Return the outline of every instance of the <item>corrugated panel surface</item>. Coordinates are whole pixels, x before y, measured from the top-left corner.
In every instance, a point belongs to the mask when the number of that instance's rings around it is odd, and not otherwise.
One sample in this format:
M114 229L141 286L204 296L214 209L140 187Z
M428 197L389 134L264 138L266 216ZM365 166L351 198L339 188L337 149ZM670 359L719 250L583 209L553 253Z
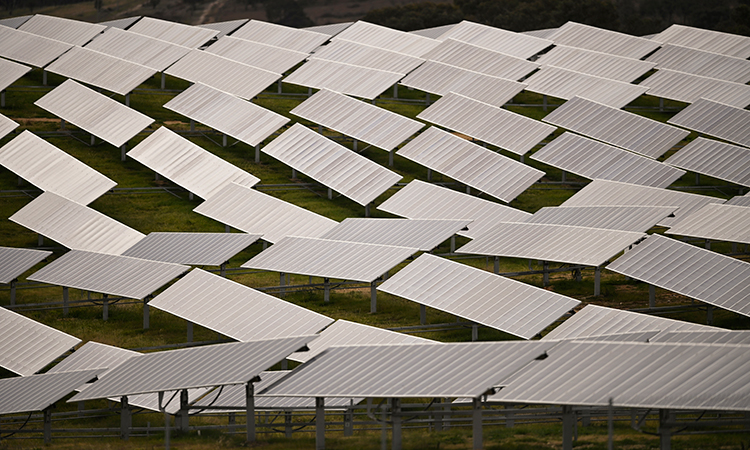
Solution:
M557 128L533 119L454 93L448 93L417 116L420 119L445 127L520 155L525 154Z
M575 97L562 105L546 116L543 120L558 126L596 139L655 159L662 155L687 136L689 132L657 121L580 97Z
M176 61L190 52L189 48L117 28L109 28L86 46L85 48L103 53L151 68L156 71L163 71Z
M244 99L249 100L253 98L282 76L279 74L254 67L200 50L194 50L168 68L164 73L196 83L201 83Z
M353 24L355 22L343 22L341 23L336 23L324 25L303 28L303 30L310 31L327 35L332 37L338 34Z
M109 369L117 366L133 356L141 355L141 353L134 351L92 341L89 341L50 369L47 373L57 373L96 369Z
M257 145L289 121L286 117L229 94L201 84L195 84L165 104L164 107L213 128L252 146Z
M155 121L141 113L69 79L38 100L34 104L100 138L117 147L124 145L129 140Z
M220 33L214 38L220 39L226 35L231 33L249 21L249 19L239 19L237 20L233 20L204 24L200 24L196 26L200 27L205 28L217 31Z
M461 235L474 237L482 234L499 222L524 221L532 215L524 211L418 180L414 180L384 202L379 205L378 209L395 215L412 219L467 219L472 221L468 226L468 231L461 231Z
M743 315L750 315L750 263L746 262L659 235L652 235L647 239L606 267L610 270L645 282Z
M668 120L669 123L723 139L741 145L750 146L750 111L709 100L701 98Z
M150 301L148 305L240 341L247 341L313 334L333 323L334 319L285 301L214 274L199 269L195 269Z
M578 48L561 45L557 45L534 62L539 64L553 66L603 78L631 83L655 67L655 63Z
M670 99L688 103L693 103L699 99L704 98L740 108L750 105L750 86L742 84L709 78L665 69L661 69L638 85L648 87L648 95Z
M82 250L113 254L120 254L143 238L143 234L93 209L67 199L51 192L45 192L11 216L10 220L33 231L49 238L73 250Z
M544 337L543 340L558 340L575 339L596 336L658 330L663 331L716 331L722 329L714 327L627 311L589 304L561 324Z
M0 148L0 164L44 191L49 191L81 204L87 205L114 187L117 183L58 148L25 129L21 134Z
M569 46L636 59L641 59L660 47L659 43L646 39L574 22L567 22L548 37L556 44Z
M727 410L750 411L750 373L750 360L746 347L685 344L586 342L563 342L548 352L549 358L531 364L508 379L506 386L496 395L489 398L493 401L523 403L606 406L611 398L615 406L646 408L702 410Z
M457 24L451 24L429 28L422 29L418 30L410 31L410 33L429 38L433 39L437 39L439 38L448 31L453 28Z
M663 163L741 185L750 187L750 149L702 137L698 137L664 161Z
M80 339L35 321L5 308L0 308L0 366L22 376L29 376L39 371L58 357L80 343Z
M352 65L405 74L409 73L422 63L423 59L401 53L346 40L336 39L317 50L314 54L315 58L350 64Z
M709 203L724 203L725 199L663 189L604 180L595 180L564 202L561 206L670 206L679 208L674 213L675 217L662 220L657 225L671 226Z
M671 44L667 44L647 58L646 61L655 62L658 69L667 69L744 84L750 81L750 61L743 59Z
M142 18L144 16L135 16L121 19L117 19L109 21L99 22L100 25L104 25L110 28L126 29L133 24Z
M568 100L578 95L614 108L622 108L646 92L647 88L632 84L585 74L553 66L546 65L523 82L527 84L526 90Z
M265 370L282 360L289 354L310 342L316 336L301 336L288 338L223 344L151 353L132 358L105 375L94 384L68 401L72 402L162 391L247 383Z
M501 78L512 80L519 80L538 68L539 64L519 58L453 39L447 39L422 57L429 61L433 61Z
M398 155L418 163L467 185L508 203L545 175L542 171L536 169L470 142L462 138L435 127L431 127L397 151Z
M357 21L333 38L335 41L340 39L359 43L416 57L420 57L438 45L439 41L421 36L362 21Z
M372 202L380 195L400 180L402 176L383 167L321 135L307 128L299 123L295 123L292 127L264 147L262 151L337 192L364 206Z
M419 250L415 248L337 241L324 239L287 236L245 263L240 267L286 273L365 282L372 282L385 273L411 256Z
M692 332L663 332L651 339L650 342L671 343L698 343L719 344L742 345L750 345L750 331L742 330L744 331L724 331L702 332L698 331Z
M671 166L610 145L580 136L569 132L565 132L533 154L530 158L561 169L591 179L602 179L663 188L667 187L687 172Z
M36 14L17 28L20 30L42 36L59 41L78 46L82 46L106 29L106 26L58 17L47 16L47 15Z
M289 356L288 360L304 363L331 347L338 346L408 344L441 344L439 342L419 337L392 331L385 329L339 319L320 333L319 338L308 345L309 351L296 352Z
M311 88L332 90L346 94L371 100L378 96L395 84L404 76L400 73L384 71L314 58L311 58L299 68L282 80L286 83L295 84Z
M422 251L430 251L466 227L472 220L405 219L352 218L347 218L320 238L324 239L418 248Z
M543 342L474 342L430 345L393 345L342 347L332 348L296 369L293 373L264 391L260 395L327 397L380 397L403 398L438 397L461 397L476 398L499 384L509 376L545 353L554 344Z
M553 45L552 41L476 23L464 20L440 36L440 40L452 39L468 43L519 58L526 59Z
M455 251L459 253L499 256L595 266L600 266L625 248L646 236L644 233L557 225L525 223L501 223Z
M281 25L256 20L252 20L231 34L232 37L249 40L287 49L306 53L310 53L318 47L330 39L329 35L312 31L297 29Z
M423 254L378 287L381 291L404 298L525 339L530 339L543 330L568 311L581 303L577 300L453 261L428 254Z
M99 374L99 369L79 372L69 372L57 374L45 374L26 377L17 377L0 380L0 414L10 414L41 411L52 405L75 390L76 388L93 379Z
M661 331L641 331L643 332L626 333L597 336L587 337L579 339L578 340L596 341L619 342L642 342L647 343L653 337L659 334Z
M189 233L167 232L152 232L121 255L143 259L189 265L200 265L219 266L261 238L261 235L254 235L242 233Z
M743 196L736 196L725 203L728 205L734 205L739 206L750 207L750 196L747 195Z
M434 61L428 61L401 80L400 84L412 88L439 95L443 95L453 92L495 106L500 107L509 101L526 87L526 84L510 80L487 75Z
M219 31L167 21L150 17L144 17L127 30L169 42L186 47L193 48L199 47L220 33Z
M253 234L262 234L265 241L273 243L288 235L297 236L318 237L337 225L336 221L250 188L231 183L208 200L199 205L193 211L245 232Z
M12 131L19 126L19 124L1 114L0 115L0 138L4 137Z
M744 59L750 58L750 38L745 36L691 27L677 24L674 24L651 39L656 42L674 44L732 56Z
M145 260L122 256L82 251L72 250L29 276L29 280L44 283L136 299L143 299L188 270L189 266Z
M424 124L387 110L346 96L326 89L322 89L289 112L293 114L364 142L389 151L396 147L422 128Z
M206 200L230 183L236 183L244 186L251 187L258 183L260 179L202 148L165 127L161 127L126 154L132 158L180 186Z
M546 39L555 32L558 28L548 28L546 29L542 29L520 32L523 34L527 35L541 38Z
M580 207L543 207L525 221L527 223L535 223L576 226L638 232L645 232L678 209L675 207L641 206L582 206Z
M16 29L25 22L30 19L34 15L27 15L23 16L14 17L10 18L0 19L0 25L11 28Z
M673 235L695 237L714 240L743 243L750 243L750 207L721 204L708 204L701 209L684 218L677 225L670 228L666 233Z
M65 52L74 46L40 36L6 27L0 26L0 56L39 68L44 67Z
M0 59L0 91L3 91L24 75L31 70L31 68L5 59Z
M52 254L53 252L20 248L0 247L0 283L4 284L8 284L21 275L26 271Z
M299 63L303 61L308 57L307 53L290 50L261 43L250 41L229 36L225 36L214 43L205 50L206 52L222 56L222 57L271 72L281 74L289 70Z

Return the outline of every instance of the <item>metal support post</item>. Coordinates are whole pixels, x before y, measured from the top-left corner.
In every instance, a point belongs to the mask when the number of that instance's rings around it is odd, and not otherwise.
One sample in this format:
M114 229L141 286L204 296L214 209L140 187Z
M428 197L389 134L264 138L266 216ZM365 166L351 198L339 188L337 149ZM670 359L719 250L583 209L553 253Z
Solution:
M93 146L94 146L96 142L96 138L95 135L91 134L90 139L90 145Z
M383 405L381 411L381 450L387 450L387 430L386 409L387 409L386 405Z
M192 118L190 121L190 132L194 132L195 130L195 122Z
M63 119L62 118L60 122L61 128L61 130L65 130L65 120Z
M284 290L285 282L285 273L281 272L280 273L280 285L281 289L279 291L279 295L280 297L284 297L285 295L285 288Z
M143 299L143 329L146 330L150 328L150 307L148 303L151 298L151 296L150 295Z
M63 287L63 316L67 318L69 306L69 288L67 287ZM13 301L12 304L14 303Z
M282 83L281 79L279 79L277 85L277 92L278 94L282 94Z
M522 164L523 163L525 162L525 158L523 154L521 156L520 154L519 160Z
M566 171L563 170L561 174L561 180L563 183L566 182Z
M344 427L344 436L353 436L353 411L351 408L347 408L343 415Z
M660 450L671 450L671 430L668 423L670 416L669 410L659 410L659 426L658 433L660 437Z
M43 437L45 445L51 443L51 420L52 412L51 410L53 406L49 406L43 410Z
M494 272L495 274L499 274L500 259L499 256L495 256L494 259Z
M248 442L256 442L255 410L254 397L254 386L252 380L245 385L246 405L246 440Z
M514 418L514 414L511 412L506 412L505 417L505 424L506 428L511 428L513 427L515 422ZM513 409L514 405L505 404L504 407L505 410Z
M47 86L47 72L46 70L42 70L42 81L44 86Z
M655 286L653 285L649 285L649 308L654 308L655 306Z
M125 95L125 105L129 107L130 105L130 93L129 93Z
M369 202L366 206L365 204L365 217L368 218L370 217L370 204Z
M396 99L398 98L398 84L394 84L393 87L393 98Z
M595 296L599 296L601 291L600 290L601 269L599 266L595 268L595 279L594 294Z
M444 410L444 416L445 420L444 421L443 428L446 429L450 427L451 411L451 405L450 400L449 398L445 398L443 403L444 405L443 412Z
M224 134L222 136L222 147L227 147L227 136L228 135Z
M307 94L309 98L312 94L312 88L308 88L308 92Z
M162 72L161 75L161 90L165 90L165 84L166 80L165 79L166 77L164 72Z
M102 301L103 299L103 320L107 322L109 314L109 309L108 294L103 294Z
M471 195L471 187L468 185L466 185L466 194Z
M426 306L422 304L420 306L420 324L425 325L426 323Z
M127 161L126 160L127 144L123 144L120 148L121 152L121 161L123 162Z
M700 185L700 173L695 172L695 184L696 186Z
M230 233L231 231L231 227L229 225L225 225L225 233Z
M664 98L660 98L659 101L659 111L662 112L664 111Z
M548 111L548 99L547 95L543 95L542 98L543 111L545 112Z
M164 396L164 392L158 392L158 403L159 409L163 412L164 418L165 440L165 449L169 450L170 446L170 431L171 433L170 424L170 416L166 409L166 405L163 404Z
M394 163L394 155L396 150L394 149L393 149L389 151L389 163L388 161L389 167L393 167Z
M455 235L452 235L450 239L450 253L455 253L456 245Z
M614 399L610 398L608 408L608 450L614 450L614 446L613 442L614 438L614 413L613 400Z
M38 235L38 247L42 247L44 244L44 239L43 235L39 234Z
M220 265L220 276L222 277L226 277L226 263L224 263Z
M193 192L188 192L189 198L189 200L192 200L190 201L194 200L194 196Z
M425 105L429 106L430 104L430 93L426 93L425 101Z
M483 448L482 421L482 403L481 398L474 398L472 404L473 402L473 409L472 416L473 422L472 426L473 436L473 450L479 450Z
M706 321L707 325L712 325L713 323L713 309L714 309L712 305L707 305L706 310L707 317Z
M432 171L429 167L427 170L427 181L430 182L432 181Z
M6 92L4 89L0 94L0 107L4 107L3 108L6 106L6 102L5 100L6 96Z
M474 342L478 340L478 326L477 324L473 324L472 327L472 342Z
M260 163L260 144L259 144L255 146L255 163Z
M333 196L333 192L331 188L328 188L327 191L327 195L329 200L332 200Z
M186 332L187 330L186 342L193 342L193 341L194 333L193 335L194 329L193 322L189 321L186 320Z
M436 407L436 411L434 415L435 424L434 422L435 431L440 432L443 428L443 415L441 410L442 406L441 404L442 400L441 398L434 398L433 403Z
M287 438L291 438L293 433L292 424L292 415L291 411L286 411L284 412L285 436Z
M370 288L371 292L371 299L370 312L372 313L376 313L377 311L377 281L372 281L371 284Z
M571 406L563 406L562 413L563 427L563 431L562 446L563 450L572 450L573 446L573 440L574 428L576 419L573 410Z
M297 180L297 173L295 169L293 167L292 170L291 179L295 180L296 178Z
M401 450L402 446L402 423L400 403L400 399L396 398L392 398L391 401L392 432L392 450Z
M330 282L329 278L324 278L324 302L328 303L330 300Z
M128 396L122 396L120 401L121 407L120 417L121 419L121 439L126 441L129 440L130 433L130 429L132 424L132 419L131 412L130 408L128 404Z
M356 152L358 149L358 143L357 139L353 139L353 150Z
M705 242L705 248L709 250L711 249L711 241L708 239L706 239Z
M543 286L545 287L549 285L549 262L547 261L543 261Z
M321 450L325 449L325 420L324 397L315 397L315 421L316 437L315 446L316 450Z
M10 286L10 305L13 306L16 304L16 287L17 279L15 279L11 281Z
M183 432L187 432L189 425L189 413L188 404L189 400L187 388L180 391L180 408L178 414L179 421L178 426L179 430Z

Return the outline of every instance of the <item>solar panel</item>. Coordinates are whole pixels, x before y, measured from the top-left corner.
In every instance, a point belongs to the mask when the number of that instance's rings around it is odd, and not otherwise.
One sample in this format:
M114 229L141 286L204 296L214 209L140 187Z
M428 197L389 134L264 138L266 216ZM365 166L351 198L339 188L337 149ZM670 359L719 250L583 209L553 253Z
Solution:
M435 127L431 127L397 151L398 155L418 163L476 189L508 203L545 175L542 171L536 169L470 142L465 139Z
M577 96L583 97L614 108L622 108L646 92L647 88L641 86L586 74L544 64L540 70L523 81L528 85L525 90L568 100Z
M559 28L545 28L547 29L542 29L526 31L520 33L527 35L541 38L548 39L550 35L551 35Z
M636 59L641 59L660 47L659 43L650 40L591 26L569 21L547 37L557 45L563 45L573 47Z
M117 28L110 28L87 44L85 48L96 51L151 68L156 71L162 71L190 52L189 48Z
M218 35L219 31L167 21L150 17L144 17L128 28L128 31L141 34L186 47L193 48L197 48L204 44L211 39Z
M524 154L529 151L542 140L555 131L555 127L515 113L453 93L449 93L419 114L417 118L445 127L520 155Z
M347 218L320 237L324 239L417 248L422 251L431 251L461 230L466 228L471 220L419 219L385 219L363 218Z
M468 231L461 231L461 235L473 237L483 234L498 222L509 221L523 221L530 217L530 213L497 203L418 180L414 180L378 206L379 210L410 219L469 219L473 221L468 225Z
M341 32L353 24L355 22L343 22L341 23L336 23L324 25L315 26L303 28L303 30L316 32L321 33L327 35L331 37Z
M584 135L655 159L662 155L687 136L689 132L654 120L580 97L575 97L556 109L545 117L544 121Z
M603 78L629 83L633 82L654 68L655 63L588 50L557 44L554 48L539 57L535 62L547 66L553 66Z
M542 340L557 340L576 339L594 336L659 330L663 331L716 331L722 329L714 327L649 315L595 305L588 304L549 333Z
M36 67L40 68L45 66L70 49L73 45L25 32L6 27L0 26L0 56Z
M359 43L416 57L420 57L424 54L438 45L439 41L421 36L362 21L357 21L340 33L335 36L332 40L345 40Z
M268 71L280 74L288 71L308 57L308 53L295 51L256 42L249 41L229 36L225 36L208 47L205 51L225 58Z
M39 250L5 247L0 247L0 284L9 284L29 269L49 256L52 252Z
M238 19L236 20L231 20L227 21L210 23L206 24L199 24L196 26L203 28L219 31L219 34L215 36L216 39L220 39L226 35L231 33L249 21L249 19Z
M664 163L687 170L706 175L740 185L750 187L750 149L702 137L698 137L664 161Z
M750 263L726 256L685 243L658 235L653 235L608 266L608 269L650 284L744 315L750 315Z
M651 342L668 343L698 343L719 344L742 345L750 345L750 332L745 330L740 331L696 331L690 332L686 331L682 332L663 332L651 339Z
M661 69L639 84L648 88L647 94L655 96L688 103L692 103L700 99L704 98L739 108L743 108L750 105L750 86L743 84L709 78L665 69Z
M709 100L701 98L668 120L668 123L680 126L738 144L750 147L750 111Z
M422 254L421 256L391 277L377 288L381 291L407 299L418 303L529 340L581 302L574 299L456 262L428 254Z
M402 176L383 167L321 135L307 128L299 123L295 124L264 147L262 151L346 197L364 206L370 203L401 179Z
M199 269L195 269L149 302L150 306L169 313L239 341L248 341L314 334L332 323L334 319L285 301L214 274Z
M214 88L247 100L252 99L280 78L280 74L268 71L234 61L218 55L199 50L193 50L171 66L165 72L166 74L187 80L196 83L201 83Z
M287 377L262 392L258 396L358 397L418 398L431 397L461 397L476 398L494 388L510 375L543 354L555 344L543 342L474 342L425 345L387 345L340 347L332 348L300 367Z
M750 220L750 208L741 206L721 204L708 204L699 210L686 217L666 232L668 234L731 242L750 243L750 229L747 225Z
M124 145L129 140L155 121L141 113L69 79L39 99L34 104L47 111L67 121L117 147Z
M16 29L26 21L34 15L26 15L24 16L20 16L2 19L0 19L0 25L11 28Z
M103 376L94 384L72 398L68 402L115 397L162 391L247 383L251 381L262 371L284 359L288 354L304 346L316 336L301 336L288 338L213 345L145 354L128 360Z
M499 107L511 100L526 87L526 84L487 75L434 61L428 61L413 71L402 80L399 84L412 88L439 95L443 95L452 92Z
M100 25L104 25L108 27L107 30L111 28L126 29L139 20L144 16L134 16L130 17L121 19L110 20L110 21L99 22Z
M116 255L83 251L72 250L28 277L29 280L55 285L135 299L143 299L191 268L183 265L153 261Z
M523 59L527 59L552 45L552 41L531 36L464 20L440 36L440 40L454 39L508 55Z
M565 132L533 154L530 158L589 179L602 179L663 188L667 187L687 172L668 165L613 146L586 138L569 132Z
M130 358L142 354L138 352L96 342L89 341L51 368L47 373L54 373L71 372L84 370L101 369L106 370L115 367Z
M746 195L744 196L736 196L725 203L728 205L732 205L750 207L750 196Z
M630 245L643 238L646 234L635 232L557 225L526 223L501 223L455 251L458 253L499 256L595 266L600 266Z
M424 59L441 63L488 75L511 80L519 80L538 68L539 64L519 58L453 39L445 39L437 47L423 55Z
M750 81L750 61L743 59L671 44L667 44L651 55L645 60L656 63L657 69L667 69L744 84Z
M750 58L750 38L744 36L716 31L697 28L683 25L673 24L665 30L653 37L652 40L659 43L666 43L680 45L732 56L744 59Z
M95 379L100 371L95 370L76 372L69 372L57 374L46 374L23 377L8 378L0 380L0 414L12 414L39 411L43 410L54 404L88 381Z
M281 25L255 20L251 20L230 35L233 37L248 40L306 53L310 53L329 39L329 35L312 31L297 29Z
M371 100L378 96L396 83L402 78L403 74L330 61L315 58L311 58L304 64L285 78L283 82L318 89L329 89L346 94Z
M21 315L5 308L0 308L0 351L0 367L25 377L33 374L41 370L55 359L81 342L78 338L67 334Z
M164 107L215 129L252 146L256 146L290 120L286 117L229 94L201 84L195 84L165 104Z
M326 89L322 89L290 111L293 114L364 142L389 151L396 147L422 128L424 124L395 113Z
M430 38L437 39L449 30L453 28L457 24L450 24L446 25L428 28L418 30L410 31L410 33Z
M578 207L543 207L531 216L524 222L585 227L638 232L646 232L659 222L676 211L678 207L640 206L582 206Z
M0 58L0 91L4 91L6 89L25 74L31 70L31 68L24 65Z
M440 344L440 342L376 327L339 319L320 333L319 338L308 345L310 351L298 352L294 353L286 359L302 363L307 362L331 347L337 346L407 344Z
M577 340L597 341L618 342L642 342L646 343L651 341L649 340L660 333L660 331L641 331L641 332L614 334L598 336L585 337Z
M20 125L12 120L1 114L0 115L0 138L4 137L12 131Z
M231 183L194 209L198 213L231 226L247 233L264 235L262 240L273 243L288 235L314 237L319 237L335 226L337 222L328 218L292 204L249 188Z
M287 236L245 263L240 267L278 272L364 282L370 283L417 252L417 248L402 247L301 237Z
M244 186L251 187L258 183L260 179L204 149L165 127L161 127L127 153L132 158L189 191L205 199L209 198L214 194L230 183L236 183Z
M360 43L345 40L335 39L332 42L316 50L314 54L315 58L343 63L375 69L406 74L412 71L424 61L423 59L413 56Z
M102 25L90 23L58 17L49 16L40 14L35 14L21 25L17 29L73 45L80 46L85 44L103 31L106 27Z
M672 226L695 211L710 203L724 203L725 200L719 198L683 192L604 180L595 180L571 197L560 206L670 206L679 208L674 213L674 217L668 217L657 224L664 226Z
M148 260L190 265L200 265L219 266L225 263L231 258L260 239L261 235L254 235L242 233L189 233L167 232L152 232L123 253L122 255Z

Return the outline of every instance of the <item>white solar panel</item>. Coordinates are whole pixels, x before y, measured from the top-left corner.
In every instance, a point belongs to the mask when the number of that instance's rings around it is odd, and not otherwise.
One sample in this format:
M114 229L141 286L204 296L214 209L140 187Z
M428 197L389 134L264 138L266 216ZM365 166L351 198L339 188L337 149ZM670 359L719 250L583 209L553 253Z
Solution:
M636 59L641 59L658 48L661 44L650 40L574 22L567 22L547 37L557 44L580 48Z
M441 44L423 56L425 60L439 62L468 70L511 80L519 80L538 68L539 64L520 58L508 55L478 46L452 39L444 39Z
M671 118L668 123L680 126L703 133L744 146L750 147L750 111L721 103L701 98Z
M665 160L666 164L745 186L750 187L750 149L725 143L720 141L699 137Z
M7 117L1 114L0 115L0 138L4 137L12 131L19 126L19 124Z
M686 217L677 224L666 231L667 234L741 243L750 244L750 207L722 204L708 204Z
M127 29L128 31L141 34L166 41L178 45L191 48L197 48L204 44L212 38L219 34L219 31L158 19L150 17L143 17Z
M231 34L232 37L243 39L305 53L310 53L329 39L329 35L306 30L302 30L276 24L256 20L252 20L247 23Z
M402 53L351 41L338 39L334 39L333 41L315 51L314 58L327 60L375 69L406 74L410 72L425 61L420 58Z
M7 27L0 26L0 56L36 67L44 67L62 54L74 46L73 45Z
M177 60L189 53L189 48L117 28L111 27L87 44L85 48L103 53L151 68L157 71L163 71Z
M0 91L4 91L6 89L25 74L29 72L32 69L30 67L0 58Z
M704 98L739 108L743 108L750 105L750 86L743 84L720 80L665 69L661 69L638 85L648 87L647 95L655 96L688 103L692 103L700 99Z
M320 238L325 239L418 248L422 251L430 251L466 227L472 221L468 220L427 219L400 219L360 218L347 218Z
M106 27L102 25L90 23L58 17L49 16L40 14L35 14L21 25L17 28L20 30L77 46L82 46L103 31Z
M750 58L750 38L744 36L716 31L703 29L675 24L653 37L652 40L659 43L669 43L713 52L745 59Z
M468 43L519 58L527 59L552 45L552 41L476 23L464 20L439 37L441 41L452 39Z
M335 36L332 40L346 40L405 54L416 57L420 57L424 54L438 45L439 41L421 36L362 21L357 21L340 33Z
M544 65L549 65L578 72L628 83L632 83L652 69L656 64L652 62L648 62L637 59L629 58L562 45L557 45L549 51L538 58L535 62Z
M396 83L404 76L400 73L385 71L320 59L312 58L284 79L284 82L317 89L327 89L346 94L371 100L378 96Z
M658 69L667 69L744 84L750 81L750 61L743 59L671 44L667 44L651 55L645 60L656 63Z
M303 61L308 57L308 53L295 51L282 48L257 42L254 42L230 36L224 36L216 42L209 46L205 51L232 60L268 71L280 74L284 73Z

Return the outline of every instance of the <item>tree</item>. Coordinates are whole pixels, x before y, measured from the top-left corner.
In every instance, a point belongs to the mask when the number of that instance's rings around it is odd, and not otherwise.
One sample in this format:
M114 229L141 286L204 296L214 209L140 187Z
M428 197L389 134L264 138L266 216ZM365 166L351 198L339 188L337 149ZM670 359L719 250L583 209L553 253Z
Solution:
M463 19L463 15L459 9L454 5L442 3L423 2L372 10L365 15L362 20L372 23L403 31L410 31L452 24L459 22Z

